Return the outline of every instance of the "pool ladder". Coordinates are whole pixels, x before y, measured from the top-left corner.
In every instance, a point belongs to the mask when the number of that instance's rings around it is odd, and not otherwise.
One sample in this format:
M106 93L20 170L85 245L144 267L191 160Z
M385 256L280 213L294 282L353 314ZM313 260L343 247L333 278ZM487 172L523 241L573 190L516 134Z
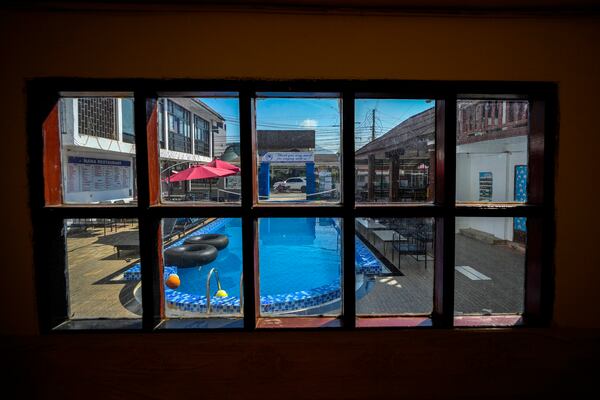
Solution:
M208 315L212 310L210 290L210 284L211 278L214 272L216 278L218 287L221 288L220 281L218 271L216 268L212 268L207 275L206 288L207 310ZM240 277L240 311L244 310L243 309L243 272Z

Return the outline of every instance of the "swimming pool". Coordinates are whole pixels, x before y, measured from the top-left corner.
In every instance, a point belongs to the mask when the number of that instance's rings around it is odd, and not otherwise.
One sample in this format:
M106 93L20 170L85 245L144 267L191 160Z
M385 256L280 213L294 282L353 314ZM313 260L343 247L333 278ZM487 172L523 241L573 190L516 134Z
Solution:
M284 313L310 309L339 301L341 294L341 253L339 220L331 218L261 218L259 222L259 264L261 313ZM221 286L229 296L222 298L211 297L211 312L228 314L240 312L240 282L242 267L241 219L223 218L214 221L173 243L167 247L180 246L186 238L205 233L217 233L229 236L229 246L221 251L213 262L198 268L181 268L165 265L165 277L175 272L179 275L182 284L175 290L165 287L165 299L168 307L186 311L207 312L206 291L206 278L210 270L214 268L218 271ZM384 267L356 237L356 263L357 273L375 273ZM139 264L125 272L125 279L139 279ZM218 290L214 276L211 280L211 294Z

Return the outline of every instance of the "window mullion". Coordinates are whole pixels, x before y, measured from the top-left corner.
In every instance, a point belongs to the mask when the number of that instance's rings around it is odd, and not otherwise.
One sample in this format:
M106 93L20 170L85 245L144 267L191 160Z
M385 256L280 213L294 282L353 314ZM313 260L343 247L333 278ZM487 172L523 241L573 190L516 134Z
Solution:
M67 267L67 242L65 225L62 216L53 209L45 209L36 216L44 222L35 225L33 240L36 251L34 257L38 279L38 299L40 330L47 333L62 323L69 320L69 303L68 294L69 286L68 282L69 276Z
M527 218L527 243L524 315L525 323L529 325L543 325L548 323L551 314L552 300L552 253L542 249L551 249L554 245L554 226L553 219L554 207L553 188L554 182L548 177L553 176L554 160L554 148L548 148L547 144L553 143L552 137L555 133L546 127L555 126L555 122L549 118L555 118L556 112L549 112L548 107L554 104L549 98L541 99L535 98L530 100L530 108L529 119L530 129L528 146L529 150L528 160L529 172L528 203L542 206L543 216L532 216Z
M256 147L253 132L254 110L254 93L247 88L239 92L240 140L240 155L242 188L244 188L241 200L243 213L242 220L242 243L243 275L243 293L240 297L243 301L244 325L246 331L255 329L260 310L260 300L258 284L257 235L257 221L253 211L253 207L257 191L255 179L256 173Z
M455 172L456 166L456 95L447 95L444 99L436 101L436 184L435 191L436 203L444 208L443 217L436 219L434 286L434 308L432 318L435 326L444 327L449 327L453 326L454 302L454 285L455 243L454 230L455 222L454 218L455 206L456 180Z
M156 126L157 121L156 98L150 99L145 92L136 91L134 97L135 131L135 143L138 154L136 158L138 199L138 213L141 271L143 315L143 329L149 331L153 330L162 317L163 313L163 302L161 294L161 283L162 267L160 261L160 219L148 212L152 199L152 193L158 182L151 179L157 178L151 174L154 165L158 165L157 152L149 147L149 143L154 143L156 138L149 139L149 135L156 131L151 127Z
M342 202L344 213L344 217L342 225L343 229L343 237L342 276L343 280L342 289L342 314L345 328L351 329L356 326L356 301L355 288L356 284L355 267L354 216L355 198L355 168L354 159L355 133L354 129L355 125L355 94L350 91L345 91L342 96L342 166L343 170L342 179L343 185Z

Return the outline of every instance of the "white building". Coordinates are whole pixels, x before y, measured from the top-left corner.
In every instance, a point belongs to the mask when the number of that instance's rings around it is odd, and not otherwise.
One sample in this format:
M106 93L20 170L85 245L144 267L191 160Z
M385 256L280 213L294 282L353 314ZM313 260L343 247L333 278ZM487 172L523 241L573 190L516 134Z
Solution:
M459 100L457 107L456 172L456 201L461 203L498 202L525 202L527 198L528 130L528 102L520 100ZM383 135L368 143L356 151L356 193L358 201L405 201L432 201L435 176L432 172L435 164L435 109L431 108L406 119ZM469 229L492 235L499 240L524 242L526 235L525 218L480 218L458 218L456 224L457 233ZM393 158L397 158L398 164L394 167ZM370 175L373 182L369 182Z
M528 101L479 101L459 101L458 106L458 127L456 169L456 202L523 202L527 200L528 128ZM470 228L491 234L501 240L525 242L526 229L524 218L473 218L458 218L456 224L457 231Z
M128 202L136 200L135 132L134 127L133 98L123 98L94 97L95 98L65 98L60 101L60 121L62 154L64 201L68 203ZM158 103L158 134L160 165L161 172L168 174L173 170L185 169L192 163L207 163L219 154L214 149L214 137L218 138L219 150L222 154L224 147L220 143L226 136L224 118L199 100L187 98L176 98L172 99L160 99Z

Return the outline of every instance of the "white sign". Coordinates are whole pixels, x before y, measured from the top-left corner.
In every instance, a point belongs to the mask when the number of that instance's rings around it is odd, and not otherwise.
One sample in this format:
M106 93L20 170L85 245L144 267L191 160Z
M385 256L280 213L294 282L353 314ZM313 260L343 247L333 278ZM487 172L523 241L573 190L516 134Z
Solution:
M314 154L311 152L267 152L262 157L262 162L290 163L305 162L314 162Z
M67 173L67 193L88 192L93 192L126 189L130 187L130 180L131 162L124 160L113 160L68 156Z

